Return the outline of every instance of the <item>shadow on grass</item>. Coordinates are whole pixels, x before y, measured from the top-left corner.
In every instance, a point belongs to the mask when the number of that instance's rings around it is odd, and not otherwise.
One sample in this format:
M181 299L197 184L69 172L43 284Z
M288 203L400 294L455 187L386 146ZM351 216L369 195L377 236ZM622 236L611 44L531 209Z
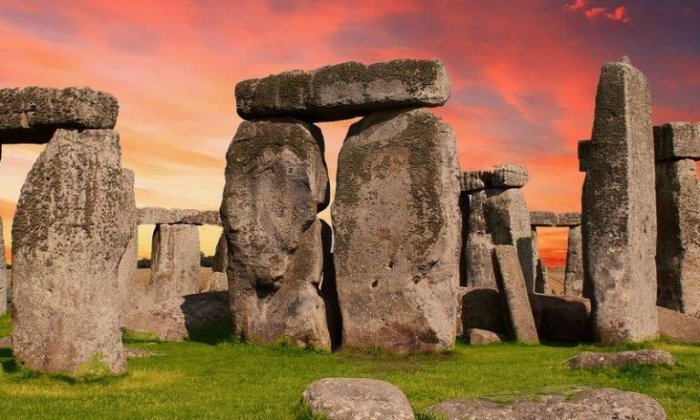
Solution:
M233 325L230 318L221 318L219 319L198 327L188 327L188 341L202 343L212 345L216 345L225 342L233 341L232 333L233 329Z

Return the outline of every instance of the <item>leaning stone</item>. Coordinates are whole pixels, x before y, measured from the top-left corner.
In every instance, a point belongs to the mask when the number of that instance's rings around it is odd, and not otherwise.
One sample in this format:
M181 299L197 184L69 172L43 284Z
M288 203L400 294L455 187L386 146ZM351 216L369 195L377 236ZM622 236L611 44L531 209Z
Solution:
M566 362L569 367L574 368L584 368L589 369L607 367L623 367L631 365L658 365L673 366L676 362L674 358L669 352L664 350L643 349L642 350L615 352L593 352L587 351L579 354Z
M646 395L606 388L596 389L581 387L566 395L544 395L532 400L521 400L511 404L503 405L489 399L466 398L443 402L429 407L426 412L436 417L447 420L481 419L486 420L557 419L629 419L666 420L665 412L659 403Z
M695 161L688 159L658 162L656 166L656 204L658 231L656 251L657 277L657 305L673 309L700 318L700 210L699 206L700 188Z
M44 372L79 374L86 368L100 365L106 372L121 373L127 370L121 341L118 266L132 234L135 223L135 205L129 183L121 167L118 134L111 130L59 130L36 161L23 186L13 225L13 306L15 310L13 338L15 356L28 368Z
M226 183L221 211L221 215L228 244L228 274L231 296L231 308L236 333L247 340L269 344L283 342L296 346L330 350L331 346L325 311L325 305L318 289L323 274L323 252L320 223L317 219L317 212L328 204L328 175L322 153L324 139L316 126L289 118L241 123L227 153Z
M0 89L0 143L46 143L51 139L55 131L60 128L73 129L110 129L115 126L118 110L118 102L113 96L107 93L93 90L89 88L68 88L62 89L30 87L22 89Z
M203 225L207 224L214 225L221 225L220 217L217 211L203 211L191 209L170 209L154 207L138 208L138 224L182 224Z
M327 121L347 119L367 115L373 112L400 109L406 107L426 107L443 105L449 97L451 84L443 63L438 60L419 60L405 59L367 65L355 62L349 62L324 67L308 72L296 70L269 76L261 79L246 80L237 84L235 91L238 114L245 119L276 117L294 117L307 121Z
M343 325L343 346L350 348L378 348L400 353L444 350L452 347L455 339L456 289L459 283L459 256L461 245L461 220L458 200L460 194L459 175L454 134L449 126L436 116L422 109L373 114L352 125L340 152L336 194L333 210L335 233L334 259Z
M684 314L680 312L661 307L657 307L658 318L659 322L659 329L661 336L678 342L695 344L700 343L700 319Z
M484 210L486 217L486 223L494 244L499 245L512 245L516 247L522 271L529 293L534 292L534 281L535 275L534 271L533 258L534 247L532 241L532 231L529 211L522 190L518 189L486 189L487 199L484 205Z
M3 222L0 217L0 315L4 315L7 311L8 293L9 279L8 272L6 266L5 254Z
M389 383L373 379L353 378L324 378L316 381L307 387L303 393L302 400L303 404L311 410L312 415L335 420L370 420L375 419L398 420L411 420L415 418L411 407L406 397L400 389Z
M564 295L583 296L584 275L583 268L583 248L581 236L581 226L570 227L568 233L566 264L565 272Z
M466 234L464 251L465 271L465 283L466 287L489 288L497 289L492 257L494 245L492 236L486 222L485 207L488 198L486 191L474 191L468 198L463 216L466 226Z
M511 164L507 164L505 165L499 165L494 168L490 175L490 185L495 188L522 188L528 181L528 172L526 166Z
M693 123L685 122L674 122L653 127L655 147L655 158L657 162L666 160L687 159L700 160L700 122Z
M216 272L226 273L228 264L228 248L225 234L223 231L222 233L216 247L214 262L212 269Z
M595 118L591 143L594 149L588 158L588 166L583 188L583 217L582 232L584 248L584 268L586 276L586 295L592 296L594 328L597 340L606 344L652 339L658 336L656 305L656 236L657 226L654 184L654 154L651 121L651 95L646 77L627 62L614 62L603 65L597 92Z
M472 328L472 329L467 330L467 335L470 345L486 345L490 344L499 343L502 341L500 336L496 333L489 331L480 329L476 329Z
M513 245L497 245L494 251L494 258L496 262L496 275L499 285L500 294L508 314L512 335L517 341L534 344L539 343L538 336L529 299L525 281L523 277L521 266L518 260L517 251Z

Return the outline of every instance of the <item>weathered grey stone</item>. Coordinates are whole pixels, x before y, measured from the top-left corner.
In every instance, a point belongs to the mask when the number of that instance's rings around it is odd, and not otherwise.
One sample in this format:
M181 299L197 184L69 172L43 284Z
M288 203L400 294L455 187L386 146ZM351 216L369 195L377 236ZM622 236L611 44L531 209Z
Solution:
M226 273L222 272L212 271L209 275L200 280L198 291L200 293L204 292L217 291L228 291L228 279Z
M543 279L540 275L540 268L539 247L537 229L533 226L531 230L532 267L533 279L533 289L528 291L540 293L544 293L543 284Z
M132 294L136 280L138 257L138 227L135 223L132 228L132 233L128 244L120 260L118 267L119 291L120 301L119 306L121 310L121 317L120 325L124 325L124 317L129 308L131 299L133 298ZM130 194L128 200L135 203L134 179L134 171L127 169L123 169L123 174L127 191ZM135 213L135 207L130 210Z
M544 211L531 211L530 214L531 223L533 227L570 227L579 226L581 223L581 217L580 213L571 212L563 213L559 213Z
M594 328L597 340L607 344L645 340L659 336L656 307L656 218L654 182L654 155L651 122L651 95L646 77L626 61L605 64L602 68L596 99L596 107L590 152L583 189L582 235L584 247L585 295L592 297Z
M190 209L170 209L154 207L138 208L138 224L169 224L216 225L221 225L220 217L217 211L205 211Z
M62 128L83 129L112 129L115 125L118 112L118 102L113 96L107 93L93 90L89 88L68 88L62 89L30 87L22 89L0 89L0 143L46 143L51 139L56 129Z
M700 184L696 170L695 161L688 159L673 161L656 162L656 204L658 231L656 250L658 291L657 301L658 305L683 312L700 318Z
M467 330L467 335L470 345L486 345L490 344L499 343L503 340L501 338L497 333L491 331L473 328Z
M367 65L355 62L349 62L323 67L309 72L296 70L273 75L260 79L245 80L237 84L235 91L238 115L246 119L277 117L294 117L309 121L325 121L338 120L367 115L373 112L392 110L407 107L422 107L443 105L449 99L451 84L444 65L438 60L420 60L404 59Z
M674 358L668 351L651 349L641 349L641 350L614 352L595 352L585 351L568 360L567 365L572 368L584 368L588 369L606 367L622 367L632 365L661 365L670 366L675 365L676 362Z
M673 122L653 127L655 150L655 157L656 161L687 159L700 160L700 122L691 123L687 122Z
M526 167L522 165L508 164L500 165L495 166L493 171L490 174L490 185L495 188L519 188L524 186L528 181L528 172Z
M214 262L212 269L216 272L226 273L228 264L228 248L225 234L223 231L222 233L216 247Z
M567 212L563 213L558 213L558 222L557 227L575 227L581 225L581 214L576 212Z
M700 319L684 314L680 312L661 307L657 307L659 327L659 331L662 336L671 340L686 343L691 343L695 344L700 343Z
M8 272L6 268L5 252L4 239L3 226L3 222L0 217L0 315L6 314L7 310L8 295L9 279Z
M548 342L568 343L586 341L589 335L589 320L591 309L590 300L576 296L566 296L542 294L534 294L529 297L539 337Z
M469 192L481 190L485 189L487 185L485 181L484 171L470 171L461 173L460 182L461 191L465 192Z
M666 419L666 414L661 405L653 399L643 394L606 388L600 389L594 389L582 387L575 390L567 395L550 395L540 396L533 400L521 400L511 404L505 405L486 399L466 398L443 402L429 407L427 411L434 416L448 420L469 420L473 419L486 420L556 419L579 420L608 419L629 419L662 420Z
M13 306L15 310L13 338L15 355L27 367L44 372L62 372L79 375L85 366L102 365L107 372L123 373L126 369L121 339L120 324L118 265L130 240L135 222L135 205L128 180L121 167L118 134L110 130L57 130L54 137L36 161L23 186L13 225Z
M581 236L581 226L577 226L569 228L568 235L566 261L564 291L564 295L582 296L583 292L584 277L583 266L583 246Z
M486 223L485 206L487 199L487 193L484 191L476 191L468 195L467 209L463 214L466 224L464 255L465 267L465 283L466 287L489 288L497 289L497 285L494 271L492 254L494 245L492 237Z
M194 293L197 291L199 273L200 269L200 246L198 229L195 225L181 224L158 224L154 230L152 242L151 277L152 291L155 303Z
M594 147L593 143L589 140L580 140L578 143L578 148L579 172L585 172L589 169L589 164L590 156Z
M376 113L352 125L340 153L338 168L337 189L333 210L335 233L334 259L343 324L343 346L351 348L379 348L400 353L449 349L455 344L456 290L459 283L459 256L461 245L461 220L458 200L460 192L459 175L454 135L450 127L439 118L421 108L387 113Z
M355 378L327 378L316 381L307 387L303 394L302 400L305 405L310 408L313 415L322 416L331 420L375 420L379 419L394 420L411 420L415 418L411 407L406 397L400 389L389 383L373 379Z
M529 299L525 281L522 274L521 266L519 262L516 248L511 245L497 245L494 249L494 258L496 262L496 276L501 296L508 315L512 336L518 341L526 343L539 343L538 336Z
M535 277L535 292L540 293L549 293L548 274L546 265L542 259L538 259L537 262Z
M228 244L228 277L230 286L232 314L236 333L249 341L265 343L284 342L297 346L330 350L331 346L325 311L325 304L318 290L323 270L323 254L320 223L315 215L328 204L329 181L322 153L323 139L320 131L316 126L293 119L275 119L241 123L227 153L226 183L221 211L221 215Z
M490 288L482 288L460 287L458 290L458 304L457 336L462 336L470 329L479 329L491 331L504 335L509 333L509 328L506 324L504 314L501 297L498 290Z
M534 277L532 233L531 229L530 214L523 192L519 189L486 189L487 198L484 209L486 217L487 228L495 245L512 245L517 248L518 256L529 294L534 292Z

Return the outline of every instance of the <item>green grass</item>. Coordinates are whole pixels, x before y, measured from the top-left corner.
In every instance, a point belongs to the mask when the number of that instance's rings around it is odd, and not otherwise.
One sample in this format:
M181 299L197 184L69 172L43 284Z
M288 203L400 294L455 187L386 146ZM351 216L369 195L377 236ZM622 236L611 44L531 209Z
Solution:
M0 349L0 361L6 371L0 372L0 418L200 418L310 418L299 402L303 389L315 379L334 376L378 378L398 385L406 394L417 413L435 402L465 396L487 396L502 401L549 392L564 393L574 385L603 386L640 392L653 396L663 405L671 419L700 418L700 347L661 342L647 343L640 346L667 349L680 361L677 367L610 369L592 371L567 369L562 362L584 350L596 350L595 346L555 347L506 344L477 347L459 343L454 352L434 355L399 357L378 353L343 352L326 354L280 347L266 348L235 342L211 344L197 342L163 343L128 340L130 346L158 352L159 356L130 359L128 376L92 382L71 381L59 376L38 375L13 367L10 349ZM11 326L7 317L0 317L0 336L8 334Z

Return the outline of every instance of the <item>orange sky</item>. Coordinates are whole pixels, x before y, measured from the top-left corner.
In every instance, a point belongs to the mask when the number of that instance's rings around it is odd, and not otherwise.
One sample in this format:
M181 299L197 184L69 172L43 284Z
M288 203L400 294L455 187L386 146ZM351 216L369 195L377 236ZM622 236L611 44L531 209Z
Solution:
M457 132L460 164L464 170L510 162L528 165L531 180L524 190L531 209L559 211L579 211L582 176L577 170L576 141L590 137L595 90L601 63L626 55L649 76L653 91L655 123L677 120L700 120L700 1L607 1L581 0L489 1L297 1L293 0L243 1L14 1L0 0L0 85L4 87L38 86L88 86L113 93L121 102L118 124L123 150L123 165L135 170L137 205L211 209L219 207L223 185L224 154L240 120L235 113L233 87L237 81L295 68L307 69L349 60L372 62L404 57L439 58L445 62L454 84L451 98L445 107L436 110ZM5 145L0 170L0 213L5 221L5 238L9 238L10 222L23 180L43 145ZM549 265L562 265L566 246L565 230L541 231L540 250ZM350 121L320 124L326 139L327 161L334 182L338 152ZM202 249L212 253L220 228L202 228ZM142 257L149 253L151 228L143 227L140 233Z

